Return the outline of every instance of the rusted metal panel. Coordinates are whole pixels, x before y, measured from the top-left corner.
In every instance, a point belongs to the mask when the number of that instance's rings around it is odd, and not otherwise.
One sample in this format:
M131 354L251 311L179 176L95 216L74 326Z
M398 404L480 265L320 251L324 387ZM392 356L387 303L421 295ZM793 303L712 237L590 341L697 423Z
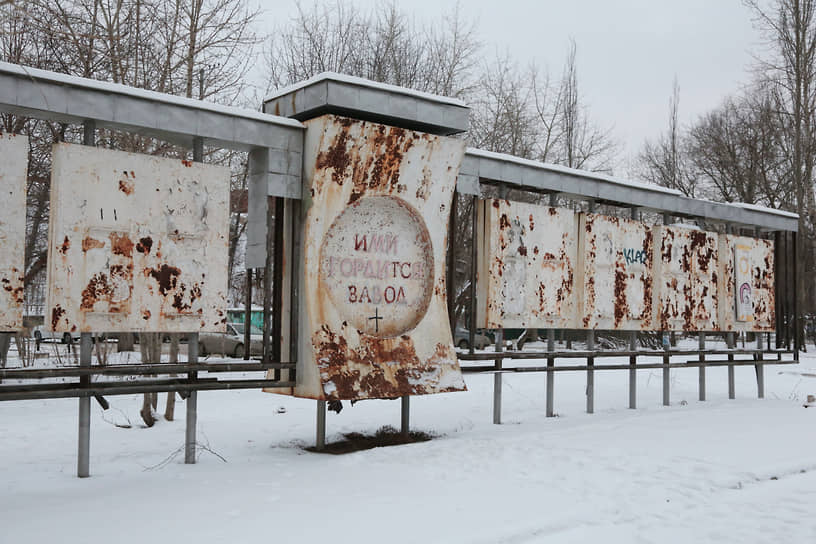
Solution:
M582 306L579 316L578 328L612 330L650 330L653 324L653 233L650 226L628 219L592 214L582 214L579 223L579 256L584 262L578 267L581 274L579 284L583 289Z
M719 331L718 293L719 255L718 235L715 233L679 227L653 227L659 244L659 249L656 256L655 283L657 329L667 331Z
M720 270L720 326L722 331L775 331L775 280L774 241L722 234L719 236Z
M300 326L296 396L323 399L393 398L401 396L465 390L455 353L447 314L445 270L449 210L457 173L464 153L463 141L374 123L327 115L306 122L305 189L303 204L302 267L299 319Z
M577 307L574 283L578 242L578 216L572 210L501 200L487 200L482 203L480 236L482 236L480 257L481 285L478 321L483 328L576 328Z
M3 210L0 214L0 296L0 331L10 332L20 330L23 325L24 288L24 250L26 209L25 190L26 186L28 151L28 141L25 137L0 133L0 192L3 202Z
M91 332L160 331L173 332L222 331L226 322L229 170L223 167L68 144L57 144L53 147L46 325L50 330Z

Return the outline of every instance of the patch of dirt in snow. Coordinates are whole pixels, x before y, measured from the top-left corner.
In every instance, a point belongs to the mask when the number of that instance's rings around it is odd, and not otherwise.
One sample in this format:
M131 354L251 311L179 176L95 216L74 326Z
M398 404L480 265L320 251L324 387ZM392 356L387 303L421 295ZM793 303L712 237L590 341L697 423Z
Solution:
M354 432L344 434L342 440L325 445L323 449L319 450L314 447L305 448L309 452L337 455L351 453L381 447L401 445L430 441L438 436L420 431L412 431L405 437L400 431L390 426L383 426L372 435Z

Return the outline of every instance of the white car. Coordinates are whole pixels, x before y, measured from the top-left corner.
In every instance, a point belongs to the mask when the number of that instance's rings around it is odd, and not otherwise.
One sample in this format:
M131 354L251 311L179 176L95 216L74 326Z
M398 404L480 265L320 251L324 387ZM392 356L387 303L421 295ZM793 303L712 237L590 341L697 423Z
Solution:
M199 333L199 354L203 357L209 354L221 354L237 358L242 358L245 353L244 323L228 323L226 332L222 333ZM251 326L250 333L250 355L262 355L263 335L261 330Z

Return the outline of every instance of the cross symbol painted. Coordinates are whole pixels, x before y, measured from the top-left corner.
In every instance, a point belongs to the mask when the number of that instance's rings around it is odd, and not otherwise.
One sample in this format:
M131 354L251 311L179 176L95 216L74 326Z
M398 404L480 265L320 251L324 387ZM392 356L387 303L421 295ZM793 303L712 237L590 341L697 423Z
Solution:
M367 319L371 320L375 320L375 333L378 333L379 324L379 320L381 320L385 318L381 316L379 316L378 311L378 307L375 307L375 316L372 316Z

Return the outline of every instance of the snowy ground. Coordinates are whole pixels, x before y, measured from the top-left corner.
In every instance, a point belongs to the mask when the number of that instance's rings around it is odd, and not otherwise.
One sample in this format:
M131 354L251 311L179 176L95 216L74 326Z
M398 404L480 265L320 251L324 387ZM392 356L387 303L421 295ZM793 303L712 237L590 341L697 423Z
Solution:
M816 371L816 359L804 355L799 366L766 367L766 400L757 400L753 367L737 368L737 400L727 400L726 368L708 369L708 402L697 402L697 369L672 372L672 407L662 407L660 371L638 372L638 410L627 410L627 371L596 373L596 415L585 415L584 373L560 373L556 377L555 404L559 417L545 419L544 374L504 375L504 425L491 425L492 376L467 376L468 392L412 399L412 427L439 435L429 442L334 456L303 451L314 442L315 402L248 391L200 392L197 434L202 447L197 465L183 465L184 402L177 403L177 420L141 428L139 396L110 397L111 409L106 412L92 403L91 479L76 479L77 399L0 403L0 543L160 542L459 542L463 543L672 542L816 542L816 410L801 407L807 394L816 394L816 380L796 373ZM351 431L374 431L384 425L399 426L399 401L367 401L328 416L329 441ZM126 430L112 425L129 421L134 425Z

